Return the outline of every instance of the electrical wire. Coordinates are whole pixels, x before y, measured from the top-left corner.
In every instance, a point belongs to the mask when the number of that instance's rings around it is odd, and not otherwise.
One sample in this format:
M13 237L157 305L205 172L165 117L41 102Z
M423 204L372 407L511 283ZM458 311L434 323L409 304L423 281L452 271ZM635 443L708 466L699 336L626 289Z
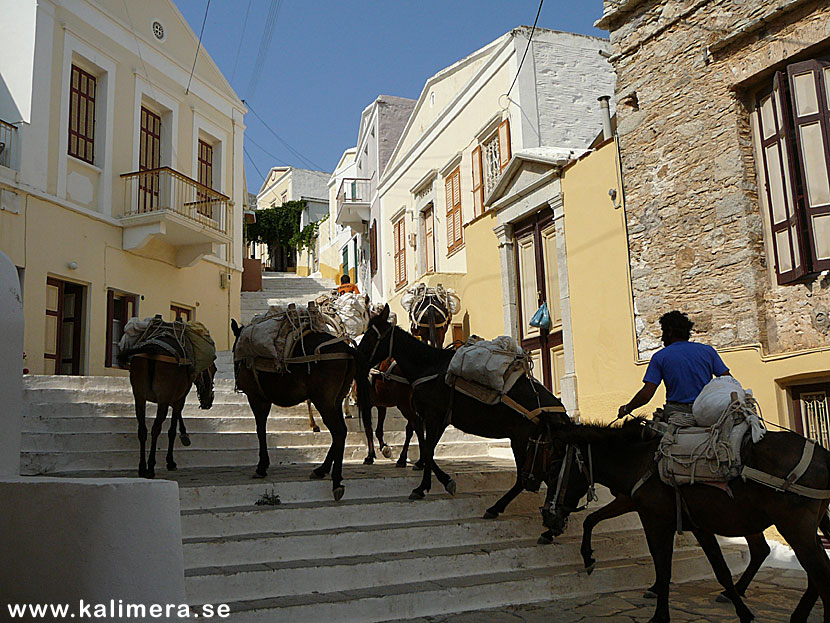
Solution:
M256 164L252 157L246 148L243 145L243 151L244 153L248 158L254 168L260 176L264 182L265 178L265 177L256 165ZM247 193L247 188L246 191Z
M193 66L191 70L185 94L189 94L189 89L195 69L198 57L201 47L202 38L204 31L208 14L210 3L211 0L207 0L205 12L202 25L200 32L198 44L196 53L194 59Z
M540 2L527 45L524 53L521 60L512 84L510 88L507 93L508 98L511 91L517 80L521 70L524 61L530 46L539 16L541 12L542 7L544 0L540 0Z
M282 4L282 0L271 0L268 16L266 18L265 27L263 31L257 56L251 74L248 87L246 91L246 99L253 97L254 93L259 82L259 76L263 68L274 32L278 17Z
M251 143L257 147L265 154L276 160L278 164L282 164L286 166L291 166L289 163L267 150L259 144L249 135L245 137L245 141Z
M303 161L314 170L323 171L321 167L299 152L289 144L272 129L250 104L247 100L243 100L243 102L259 121L281 142L294 156Z
M242 45L246 29L252 2L252 0L249 0L243 24L243 28L241 33L233 67L231 78L231 82L235 81L234 80Z

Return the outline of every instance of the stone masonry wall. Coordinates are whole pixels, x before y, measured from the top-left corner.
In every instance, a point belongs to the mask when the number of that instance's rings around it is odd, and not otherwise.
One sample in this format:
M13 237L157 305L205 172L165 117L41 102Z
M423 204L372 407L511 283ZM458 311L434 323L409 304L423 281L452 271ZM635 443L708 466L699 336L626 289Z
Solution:
M658 317L672 308L687 311L696 323L696 338L721 348L761 342L768 352L784 352L830 345L830 334L814 329L812 316L817 310L830 309L830 278L817 277L798 285L777 286L774 266L768 266L764 224L758 201L750 125L751 92L771 80L768 68L812 45L830 40L830 8L827 3L786 0L606 0L604 26L609 28L617 77L617 107L639 352L645 356L660 347ZM784 5L789 9L760 22L755 21ZM748 29L746 36L726 39L744 27ZM620 7L630 10L615 17L614 10Z

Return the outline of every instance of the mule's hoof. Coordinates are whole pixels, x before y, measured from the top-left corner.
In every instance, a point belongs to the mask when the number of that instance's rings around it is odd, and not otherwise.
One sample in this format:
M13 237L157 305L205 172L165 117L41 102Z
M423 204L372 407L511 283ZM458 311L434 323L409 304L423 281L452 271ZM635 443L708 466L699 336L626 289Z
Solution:
M176 471L177 469L177 464L173 463L169 463L171 464L167 464L167 470L170 471Z
M488 510L484 513L483 518L486 519L497 519L499 515L498 513L493 512L489 510Z
M548 537L543 534L542 533L537 540L537 544L540 545L551 545L553 542L552 538Z
M405 461L398 460L395 465L396 467L400 468L404 468L407 466L407 462L404 460Z
M657 599L658 596L656 592L652 591L651 589L647 589L643 595L644 598L649 599Z
M446 483L445 489L451 496L455 496L457 489L457 484L455 480L454 479L450 479L447 484Z
M180 438L182 445L186 447L191 445L191 441L189 437L186 433L181 433Z
M150 470L147 470L145 473L144 477L147 479L154 479L155 477L155 475L154 471Z
M310 479L314 479L319 480L325 478L326 474L324 473L320 473L316 470L312 470L312 471L309 476Z
M345 419L352 419L353 417L354 416L350 413L348 413L344 415Z
M596 566L596 560L585 566L586 573L589 575L593 572Z
M364 459L363 464L367 465L371 465L374 464L374 458L369 456L368 456Z
M341 484L341 486L333 488L333 496L335 501L340 501L342 498L345 492L345 488Z
M411 500L422 500L426 497L424 493L417 490L413 490L409 496L410 501Z
M391 447L387 444L384 444L381 448L381 454L387 459L391 457L392 453Z
M413 465L412 470L415 471L422 471L424 468L423 464L420 460Z
M717 596L715 600L715 601L719 603L730 603L730 599L726 596L724 592L719 593Z
M257 479L261 479L266 477L267 473L267 471L257 469L253 475L252 474L252 478Z
M317 433L319 433L321 429L317 426L316 425L312 427L312 432Z

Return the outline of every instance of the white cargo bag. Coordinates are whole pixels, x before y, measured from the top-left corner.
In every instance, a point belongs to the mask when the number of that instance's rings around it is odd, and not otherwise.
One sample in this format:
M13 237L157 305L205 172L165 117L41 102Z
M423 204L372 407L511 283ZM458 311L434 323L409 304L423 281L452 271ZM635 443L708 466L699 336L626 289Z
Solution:
M716 425L732 402L732 393L736 393L738 400L743 404L746 400L746 393L739 382L733 376L721 376L714 379L704 386L693 405L693 415L697 426L704 427Z

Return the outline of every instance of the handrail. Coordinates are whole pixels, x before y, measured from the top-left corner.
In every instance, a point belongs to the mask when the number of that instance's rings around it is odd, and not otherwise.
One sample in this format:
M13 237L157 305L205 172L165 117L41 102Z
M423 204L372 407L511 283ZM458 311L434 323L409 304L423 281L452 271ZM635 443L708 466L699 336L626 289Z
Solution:
M15 168L17 163L14 154L16 146L17 126L0 119L0 165L10 168Z
M201 183L178 171L167 166L157 168L138 171L121 174L120 177L124 178L142 175L148 175L161 172L166 171L183 180L194 185L206 193L214 194L218 198L228 200L231 198L218 191L202 184Z

